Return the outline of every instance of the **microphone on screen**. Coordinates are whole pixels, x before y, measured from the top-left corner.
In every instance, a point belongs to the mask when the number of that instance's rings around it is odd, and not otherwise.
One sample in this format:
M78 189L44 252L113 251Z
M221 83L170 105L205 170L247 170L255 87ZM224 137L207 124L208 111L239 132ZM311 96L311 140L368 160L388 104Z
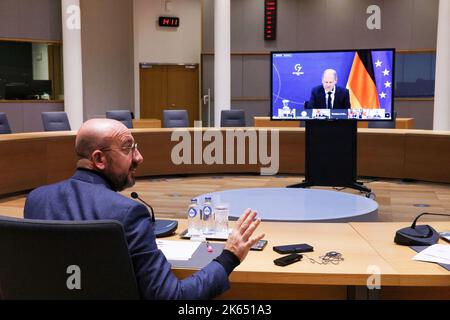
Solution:
M159 237L163 237L172 235L176 230L178 226L178 222L174 220L160 219L155 219L155 215L152 206L145 201L141 198L139 196L136 192L132 192L130 196L134 199L138 199L140 201L150 209L151 213L151 218L153 223L153 227L154 233L157 238Z

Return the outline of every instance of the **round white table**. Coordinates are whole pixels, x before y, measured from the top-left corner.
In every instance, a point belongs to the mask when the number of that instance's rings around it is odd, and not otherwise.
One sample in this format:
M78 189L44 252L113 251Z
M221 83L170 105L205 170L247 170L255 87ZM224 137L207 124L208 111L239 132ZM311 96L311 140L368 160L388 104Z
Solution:
M198 196L199 203L203 203L205 196L211 196L213 205L224 204L228 204L230 211L229 216L231 220L236 220L243 213L245 209L250 208L257 211L260 219L264 221L320 222L356 222L365 221L369 222L377 221L378 215L378 204L374 200L361 196L343 192L323 190L286 188L248 188L246 189L236 189L210 193Z

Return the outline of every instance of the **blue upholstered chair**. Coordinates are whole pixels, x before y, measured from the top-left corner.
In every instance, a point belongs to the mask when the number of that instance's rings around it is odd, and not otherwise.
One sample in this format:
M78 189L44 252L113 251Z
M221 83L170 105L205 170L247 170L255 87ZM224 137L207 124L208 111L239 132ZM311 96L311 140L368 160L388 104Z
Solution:
M222 110L221 113L221 127L244 127L246 126L245 117L245 111L243 110L239 110L236 109L232 110Z
M132 113L128 110L111 110L106 112L106 118L110 119L114 119L119 121L123 123L127 128L133 128L132 117Z
M84 221L62 221L19 219L0 216L0 294L3 299L102 299L139 299L139 292L122 225L118 221L108 220Z
M188 114L187 110L163 110L163 127L166 128L176 128L189 127L189 121Z
M66 112L42 112L42 115L41 113L43 123L44 131L70 131L71 129L68 118Z
M393 116L393 120L391 121L382 121L384 120L376 121L369 121L368 128L396 128L396 113L394 110Z
M0 115L0 134L8 134L12 133L11 129L10 128L7 116L5 113L1 112Z

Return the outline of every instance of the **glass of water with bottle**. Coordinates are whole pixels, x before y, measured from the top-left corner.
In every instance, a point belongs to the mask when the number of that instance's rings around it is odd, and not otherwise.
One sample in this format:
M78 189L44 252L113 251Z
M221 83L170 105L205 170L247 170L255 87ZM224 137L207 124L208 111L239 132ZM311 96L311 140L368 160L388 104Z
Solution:
M196 198L192 198L194 199L191 199L191 203L188 208L188 234L191 236L197 236L202 235L202 227L201 210L198 204L198 200Z
M228 227L229 209L228 204L226 204L222 203L215 206L214 212L215 214L215 228L217 236L221 237L222 238L228 238Z
M203 230L203 234L206 235L211 235L215 233L215 216L212 203L212 199L210 196L206 196L202 207L202 214Z
M206 196L203 203L201 205L196 198L191 199L191 202L188 208L188 233L190 237L194 236L195 238L205 236L216 236L220 238L228 238L229 231L228 227L229 209L228 204L220 203L220 199L215 199L218 204L214 207L211 196Z

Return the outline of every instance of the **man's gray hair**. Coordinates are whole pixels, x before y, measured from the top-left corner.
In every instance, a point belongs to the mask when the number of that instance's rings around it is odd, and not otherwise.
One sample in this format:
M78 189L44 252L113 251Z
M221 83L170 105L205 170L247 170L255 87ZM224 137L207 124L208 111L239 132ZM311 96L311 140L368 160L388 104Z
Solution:
M332 69L327 69L323 72L322 79L323 80L326 73L330 73L333 74L335 80L337 81L337 74L336 70Z

